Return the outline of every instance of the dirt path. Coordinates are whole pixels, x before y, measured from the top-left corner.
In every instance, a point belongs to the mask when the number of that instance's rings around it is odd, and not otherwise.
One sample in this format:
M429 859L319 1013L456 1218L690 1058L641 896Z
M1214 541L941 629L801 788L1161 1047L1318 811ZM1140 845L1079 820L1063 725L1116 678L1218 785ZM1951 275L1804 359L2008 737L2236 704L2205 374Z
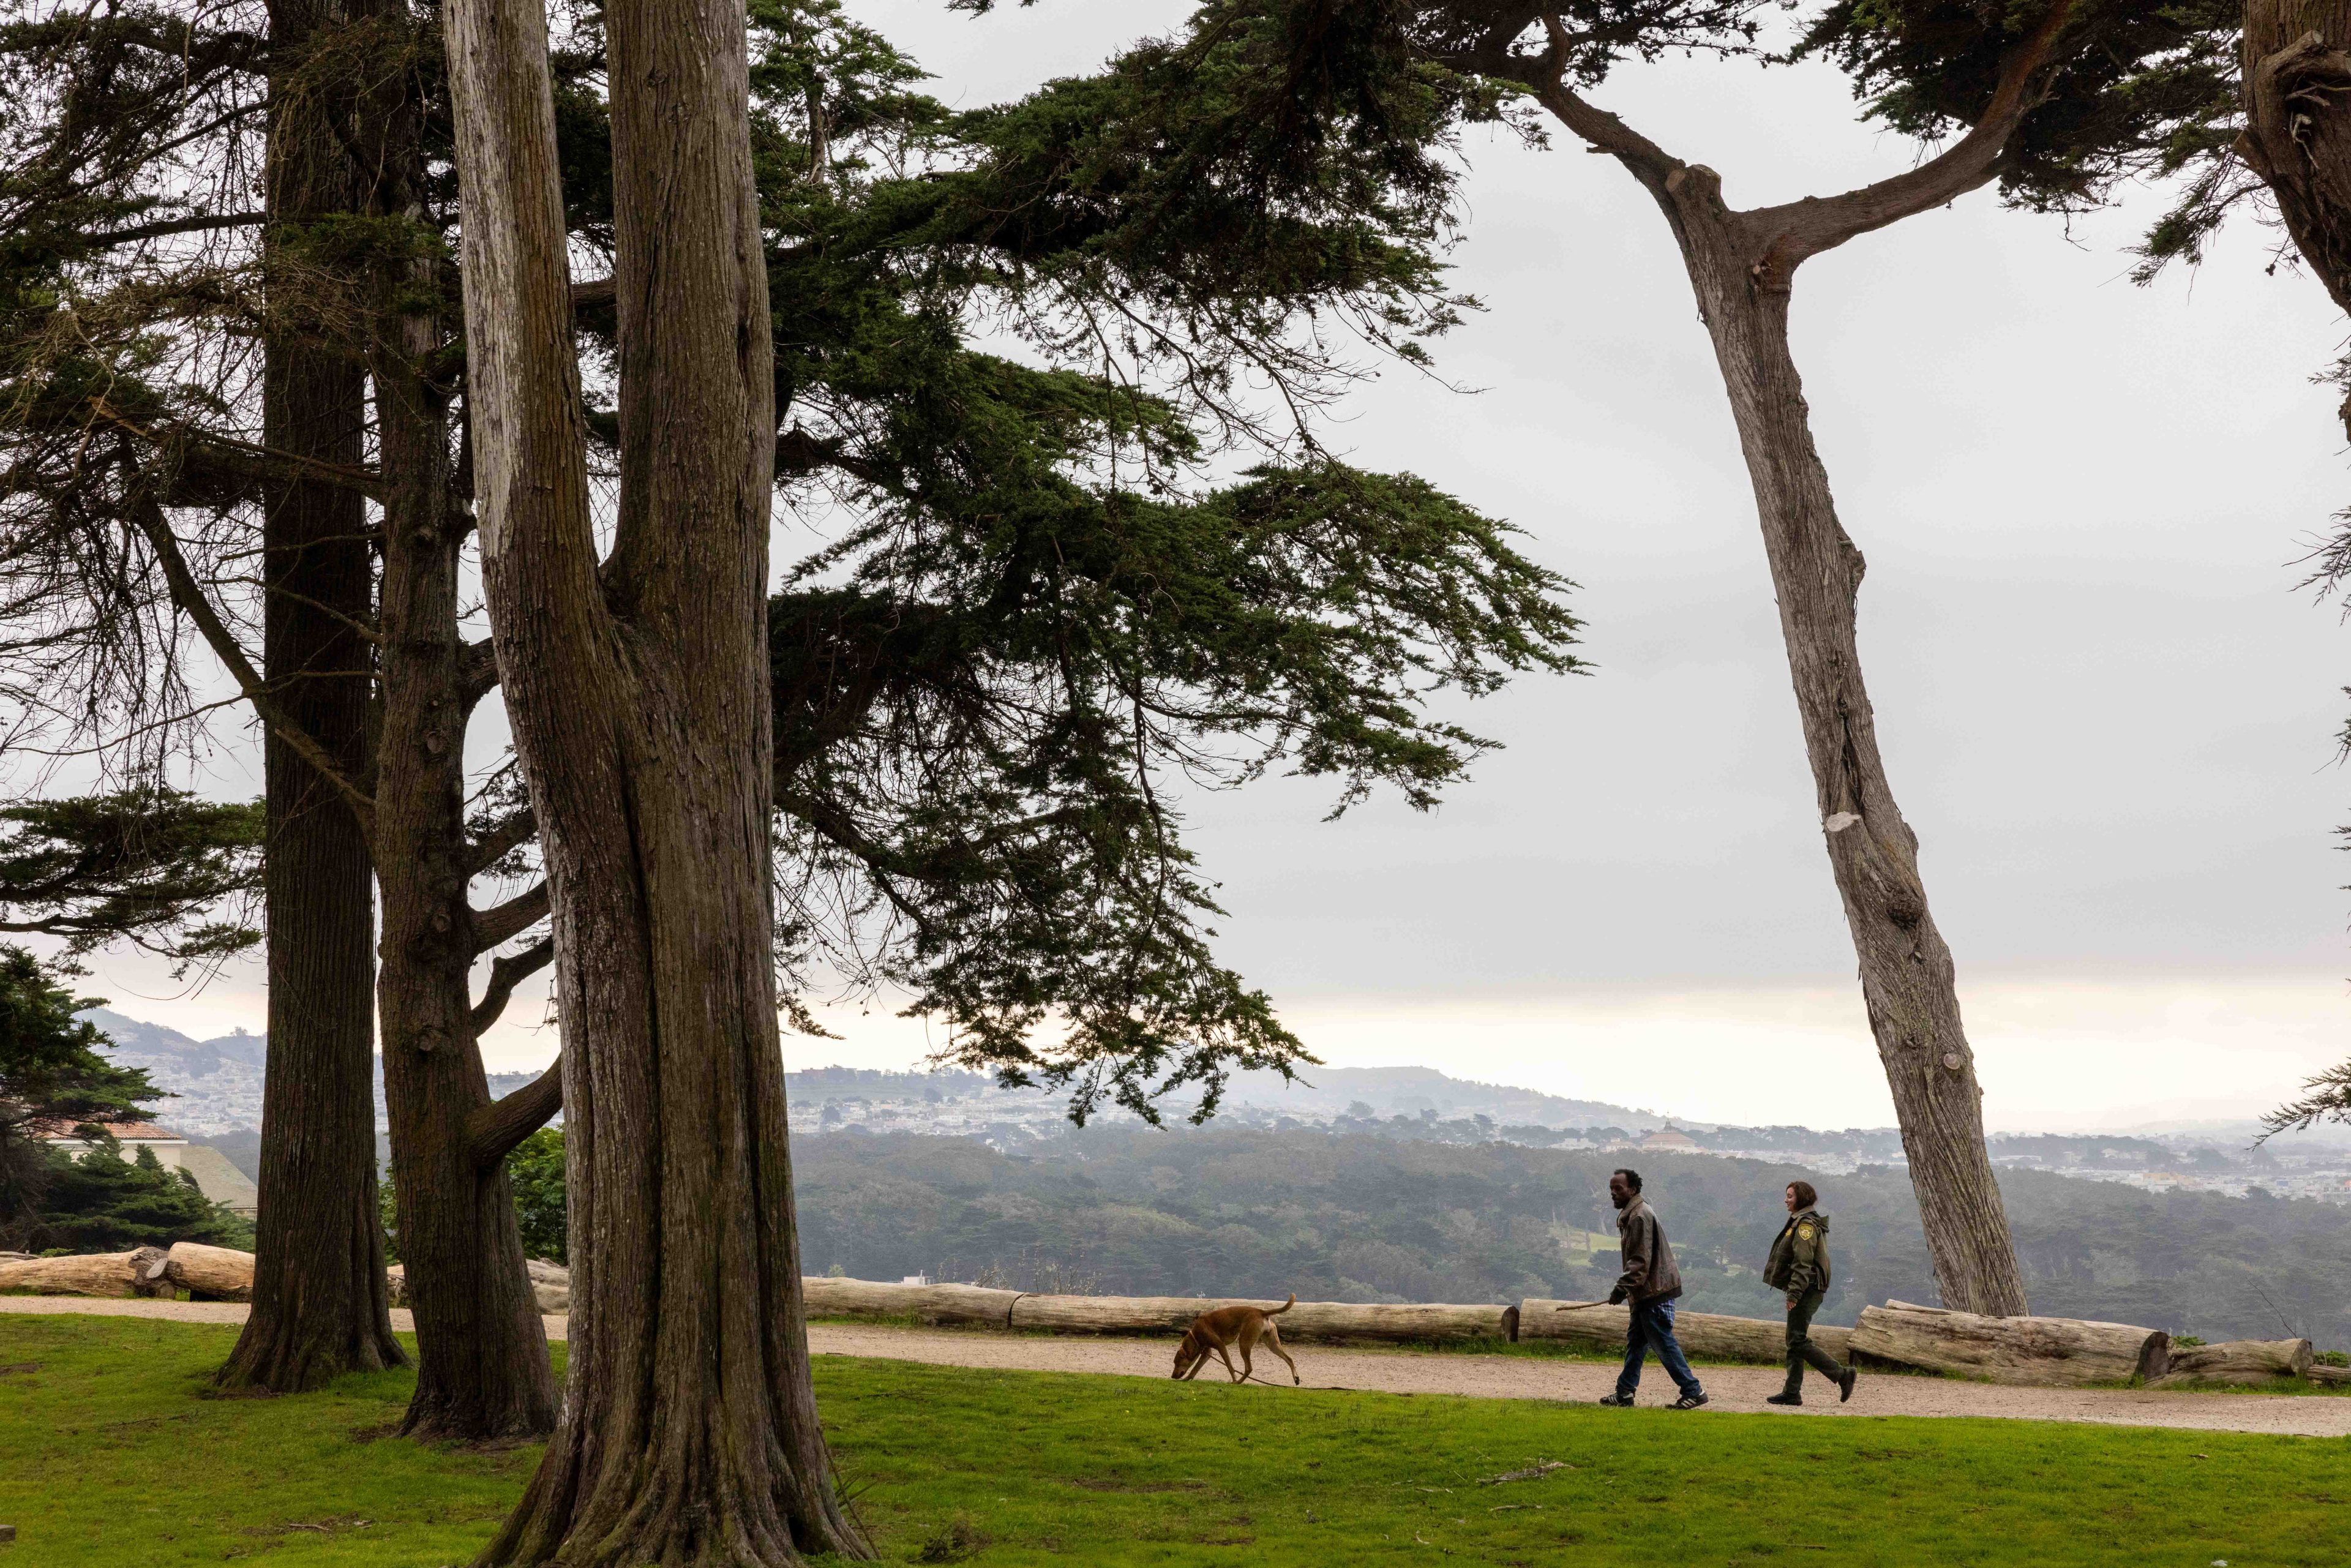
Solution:
M1834 1389L1815 1376L1808 1385L1802 1416L1980 1416L2323 1437L2351 1437L2351 1397L2013 1388L1926 1377L1864 1375L1850 1405L1836 1404ZM1516 1356L1435 1354L1292 1345L1305 1387L1587 1402L1613 1387L1613 1365ZM1050 1338L986 1333L819 1323L809 1331L814 1353L976 1367L1166 1377L1172 1359L1172 1341ZM0 1296L0 1312L146 1316L204 1322L241 1322L247 1309L235 1304ZM1744 1366L1698 1367L1714 1410L1776 1412L1762 1402L1782 1381L1777 1369ZM1643 1377L1644 1404L1669 1404L1673 1387L1654 1363ZM565 1338L569 1320L553 1315L544 1319L550 1339ZM1259 1375L1287 1377L1278 1358L1261 1357ZM394 1328L411 1328L408 1312L393 1311ZM1201 1380L1225 1376L1213 1363Z

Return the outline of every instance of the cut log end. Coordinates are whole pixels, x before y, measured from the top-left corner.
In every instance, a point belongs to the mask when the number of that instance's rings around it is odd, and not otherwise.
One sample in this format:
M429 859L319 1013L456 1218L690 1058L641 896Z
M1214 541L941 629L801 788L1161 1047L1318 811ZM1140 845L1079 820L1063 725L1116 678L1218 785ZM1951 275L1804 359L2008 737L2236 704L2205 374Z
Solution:
M2298 1338L2280 1341L2243 1341L2174 1348L2166 1372L2147 1380L2150 1387L2169 1389L2202 1386L2256 1386L2304 1380L2314 1372L2312 1342Z
M2102 1322L2032 1316L1994 1317L1890 1301L1863 1309L1851 1343L1855 1353L1910 1366L2022 1385L2074 1386L2098 1383L2155 1382L2168 1371L2170 1337L2161 1331Z

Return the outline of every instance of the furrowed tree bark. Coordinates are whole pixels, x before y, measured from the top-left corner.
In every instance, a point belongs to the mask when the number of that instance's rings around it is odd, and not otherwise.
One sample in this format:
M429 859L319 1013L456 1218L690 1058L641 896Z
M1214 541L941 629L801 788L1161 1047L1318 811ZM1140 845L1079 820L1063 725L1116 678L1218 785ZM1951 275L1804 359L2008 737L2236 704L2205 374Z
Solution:
M2351 312L2351 6L2341 0L2247 0L2241 48L2246 125L2236 149L2276 196L2281 215L2299 251L2339 307ZM2346 433L2351 433L2351 397L2342 406Z
M218 1380L223 1386L288 1393L309 1389L344 1372L405 1363L390 1326L374 1166L371 870L365 828L331 783L273 727L264 738L268 841L265 873L270 1049L266 1068L253 1312ZM281 469L263 488L264 675L283 712L349 779L365 776L371 653L351 625L371 614L371 571L359 494ZM264 344L264 444L272 449L351 468L361 462L362 381L355 360L284 335ZM266 162L266 206L273 225L296 225L357 206L348 157L313 98L274 85ZM339 7L308 0L277 0L270 7L273 54L296 63L323 31L348 20Z
M1837 196L1740 213L1726 205L1714 171L1677 159L1566 86L1567 26L1556 16L1545 21L1552 50L1531 69L1512 57L1470 63L1508 69L1593 150L1613 154L1652 194L1676 236L1718 360L1754 491L1826 848L1857 956L1867 1015L1892 1093L1937 1280L1947 1307L1997 1316L2028 1312L2022 1275L1983 1136L1980 1091L1957 998L1953 957L1932 920L1917 863L1917 840L1897 808L1886 774L1858 654L1856 601L1865 561L1839 521L1787 339L1793 274L1805 258L1950 200L1996 178L2006 147L2038 99L2071 15L2072 0L2057 0L2007 52L1993 92L1976 125L1941 154L1901 174Z
M462 689L458 570L466 522L454 506L447 399L425 370L445 341L441 321L399 300L404 287L429 298L431 259L384 265L371 363L383 476L382 704L374 839L384 925L377 982L400 1241L417 1337L418 1381L402 1431L433 1440L542 1436L553 1430L557 1400L544 1326L528 1273L502 1149L488 1153L473 1133L490 1103L468 984L478 945L469 902L463 757L470 702ZM400 72L376 120L384 133L382 206L421 219L414 197L420 169L415 111Z
M744 14L726 0L622 0L606 11L613 139L622 476L611 562L599 565L590 519L543 11L535 0L454 0L444 10L462 191L469 386L485 575L504 696L540 831L552 904L564 1052L573 1300L565 1411L537 1475L483 1562L771 1565L824 1551L871 1555L838 1499L812 1395L799 1278L770 941L768 836L771 745L764 602L774 437L770 329L749 150Z

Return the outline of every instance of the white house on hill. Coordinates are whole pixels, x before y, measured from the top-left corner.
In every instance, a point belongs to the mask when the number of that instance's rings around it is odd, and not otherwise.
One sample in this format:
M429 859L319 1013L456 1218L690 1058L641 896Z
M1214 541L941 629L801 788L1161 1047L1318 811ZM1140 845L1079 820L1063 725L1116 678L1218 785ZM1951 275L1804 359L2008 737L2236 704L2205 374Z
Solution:
M191 1143L186 1137L146 1121L97 1124L120 1144L122 1158L136 1159L140 1148L151 1149L164 1168L189 1172L205 1197L250 1218L257 1212L257 1187L216 1148ZM42 1134L45 1142L78 1162L95 1145L68 1128L54 1128Z

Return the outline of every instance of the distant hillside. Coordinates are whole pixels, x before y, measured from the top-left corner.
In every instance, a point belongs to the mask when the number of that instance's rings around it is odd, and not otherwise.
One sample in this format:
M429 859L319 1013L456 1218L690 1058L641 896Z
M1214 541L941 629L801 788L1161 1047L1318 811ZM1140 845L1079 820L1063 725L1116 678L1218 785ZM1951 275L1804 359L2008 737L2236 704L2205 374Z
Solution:
M122 1065L144 1069L154 1082L175 1096L158 1106L156 1115L173 1130L193 1134L211 1134L259 1126L266 1037L239 1032L205 1041L102 1008L78 1015L97 1026L114 1041L113 1058Z
M941 1279L1137 1294L1227 1294L1358 1301L1513 1301L1531 1295L1582 1300L1604 1295L1618 1266L1605 1178L1624 1155L1310 1131L1145 1129L1096 1128L1009 1155L974 1140L897 1134L796 1138L793 1151L802 1255L810 1270L890 1280L923 1270ZM2351 1209L2314 1201L2185 1192L2144 1193L2113 1183L2009 1169L2000 1179L2036 1311L2143 1324L2213 1339L2309 1334L2321 1347L2351 1349ZM1635 1156L1686 1275L1687 1308L1771 1317L1779 1300L1759 1279L1789 1179L1813 1179L1832 1217L1834 1285L1822 1319L1849 1324L1865 1302L1938 1300L1907 1173L1879 1166L1835 1176L1790 1163L1646 1152Z
M1484 1115L1499 1125L1525 1124L1558 1128L1614 1126L1635 1133L1661 1128L1667 1119L1656 1113L1606 1103L1561 1097L1531 1090L1460 1080L1428 1067L1346 1068L1311 1066L1301 1069L1299 1081L1287 1083L1271 1071L1236 1074L1227 1092L1227 1104L1254 1106L1281 1113L1327 1119L1352 1113L1355 1104L1368 1105L1377 1117L1435 1115L1450 1121Z

